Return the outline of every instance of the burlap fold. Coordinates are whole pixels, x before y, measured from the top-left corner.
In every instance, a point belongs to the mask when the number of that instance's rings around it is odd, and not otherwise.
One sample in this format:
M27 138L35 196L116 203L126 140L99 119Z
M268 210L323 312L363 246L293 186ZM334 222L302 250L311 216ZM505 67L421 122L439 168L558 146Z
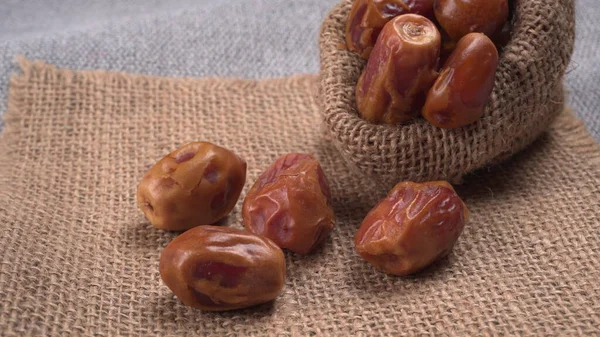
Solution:
M351 166L373 179L378 179L386 186L393 186L396 181L406 179L420 181L443 179L459 182L466 174L501 161L523 149L537 138L563 109L564 99L562 80L573 50L574 40L574 0L515 0L514 23L510 42L501 54L493 91L484 115L479 121L464 128L445 130L434 127L421 118L405 126L378 125L370 124L357 115L355 99L355 87L365 63L359 56L345 48L344 28L353 0L342 0L323 22L319 43L321 56L320 103L326 126L332 142Z
M384 276L362 261L353 249L352 238L364 215L386 191L377 189L374 183L350 172L331 144L321 141L319 108L313 96L318 78L308 75L259 81L223 79L166 79L116 73L66 70L22 60L22 73L12 79L5 131L0 135L0 298L0 336L110 336L133 335L176 336L253 336L274 335L320 336L439 335L600 335L600 214L600 148L586 132L582 124L566 113L530 148L502 166L472 175L458 190L473 214L451 257L419 275L406 278ZM235 151L248 160L248 180L243 196L262 170L279 155L292 151L315 153L329 178L339 223L320 251L305 258L287 253L287 281L284 293L273 303L246 310L223 313L205 313L182 306L159 279L158 254L176 234L156 230L147 223L135 204L134 191L146 169L169 151L186 142L198 140L214 141ZM240 203L224 225L241 227Z

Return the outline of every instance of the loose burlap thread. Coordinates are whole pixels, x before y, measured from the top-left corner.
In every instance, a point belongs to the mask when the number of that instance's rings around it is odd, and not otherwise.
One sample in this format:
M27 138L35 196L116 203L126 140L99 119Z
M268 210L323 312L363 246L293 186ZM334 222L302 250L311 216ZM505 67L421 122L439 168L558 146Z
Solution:
M21 60L22 74L12 77L5 131L0 136L0 248L3 254L0 272L0 336L108 336L131 335L179 336L252 336L275 335L321 336L438 335L600 335L600 216L600 148L587 133L583 125L565 112L533 146L503 165L471 175L458 190L473 214L451 256L416 276L404 278L387 276L374 270L354 252L352 238L363 217L385 192L374 183L350 171L331 144L321 139L319 107L313 95L319 81L312 75L258 81L226 79L165 79L119 73L62 70L43 63ZM208 140L230 148L248 161L248 179L242 197L263 169L278 156L291 151L315 153L330 181L338 225L319 251L306 257L286 253L288 275L284 293L272 303L234 312L206 313L183 306L160 280L157 266L161 251L177 234L153 229L136 207L134 196L137 184L149 166L184 142ZM241 228L240 203L223 225Z
M551 123L564 108L563 77L573 50L575 29L574 0L514 0L514 16L511 40L501 53L492 94L482 118L469 126L457 129L445 130L433 126L421 118L403 126L370 124L357 115L355 99L355 86L366 62L345 48L345 24L354 0L342 0L331 12L323 23L319 43L321 56L320 103L327 129L333 143L348 163L370 178L379 180L384 186L391 187L399 180L424 181L442 179L459 182L466 174L501 161L518 152L535 140Z

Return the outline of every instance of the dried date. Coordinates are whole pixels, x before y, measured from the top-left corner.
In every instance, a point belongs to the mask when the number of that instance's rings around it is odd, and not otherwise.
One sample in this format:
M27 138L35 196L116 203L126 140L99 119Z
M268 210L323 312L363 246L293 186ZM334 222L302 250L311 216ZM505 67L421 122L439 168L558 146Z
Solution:
M449 254L462 231L468 216L468 209L449 183L440 181L420 184L411 182L404 182L397 184L383 200L371 210L362 223L360 228L355 237L355 246L358 253L368 262L378 269L386 273L396 275L406 275L419 271L433 262Z
M500 32L507 21L509 14L508 0L435 0L434 7L435 17L443 29L448 33L450 37L456 41L460 40L464 36L470 33L477 32L492 36Z
M285 260L283 252L271 240L235 228L211 226L199 226L184 233L173 240L164 250L161 255L159 268L161 277L164 282L185 305L207 311L221 311L238 309L273 301L282 291L285 281Z
M278 158L274 163L263 172L246 196L243 206L243 217L245 227L252 232L270 238L279 246L301 254L306 254L310 252L322 242L332 230L335 224L335 218L330 199L330 189L320 164L313 156L307 154L291 153Z
M437 75L437 67L441 45L441 35L433 23L425 17L414 14L405 14L394 19L385 26L373 50L363 73L360 77L356 89L356 99L358 112L366 120L373 123L400 124L410 120L418 115L424 103L427 92L431 87Z
M410 13L422 15L429 18L434 18L433 7L433 0L356 0L353 4L348 18L346 24L345 34L346 38L346 44L350 50L359 53L363 59L368 59L372 49L376 42L379 35L385 24L397 16Z
M494 80L499 58L497 50L493 42L483 34L477 33L470 33L461 39L441 70L435 83L429 92L421 114L432 124L441 128L456 128L468 125L478 120L483 114L494 85Z
M239 197L245 182L246 174L246 162L227 149L206 142L188 143L164 157L147 172L138 186L137 195L138 204L148 220L159 229L178 231L185 230L196 226L214 224L231 212Z

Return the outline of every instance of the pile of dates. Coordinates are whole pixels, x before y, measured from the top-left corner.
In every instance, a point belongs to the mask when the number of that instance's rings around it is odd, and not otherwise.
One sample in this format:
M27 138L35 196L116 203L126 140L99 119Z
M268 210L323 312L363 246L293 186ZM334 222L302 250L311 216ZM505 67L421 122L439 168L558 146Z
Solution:
M335 217L329 183L320 164L313 155L289 152L274 161L258 178L244 198L242 209L244 230L219 226L238 202L246 181L247 163L232 151L208 142L197 142L188 144L170 153L149 169L138 186L136 202L148 220L160 230L185 231L166 246L161 255L159 269L162 280L185 305L208 311L234 310L272 301L281 293L285 283L286 270L284 249L300 254L309 254L322 244L335 226ZM385 198L366 216L355 237L355 248L362 257L376 268L388 274L406 275L419 271L449 253L459 237L468 218L468 209L448 182L415 183L403 182L395 186Z
M498 50L504 47L510 38L509 9L508 0L355 0L346 24L346 42L348 49L369 60L356 86L356 97L357 109L361 117L372 123L403 124L421 115L434 126L449 129L463 127L480 119L491 95L499 56Z

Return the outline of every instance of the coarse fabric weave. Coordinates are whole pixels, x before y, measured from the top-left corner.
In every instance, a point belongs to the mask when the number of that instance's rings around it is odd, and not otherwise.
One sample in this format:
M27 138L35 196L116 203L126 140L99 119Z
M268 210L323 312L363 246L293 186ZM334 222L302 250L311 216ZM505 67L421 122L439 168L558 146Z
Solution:
M73 71L21 60L22 73L12 77L5 130L0 137L0 246L2 261L0 272L0 325L1 336L252 336L275 335L315 336L446 335L600 335L600 235L600 147L573 116L565 112L531 147L498 167L470 175L458 189L471 211L471 220L449 258L414 277L387 277L363 261L353 249L353 237L363 217L387 191L377 188L374 182L350 171L318 127L321 121L317 100L318 77L310 75L264 80L206 79L172 79L96 71ZM222 313L206 313L183 306L162 282L157 268L161 251L177 235L152 228L134 202L136 187L146 170L160 158L187 141L211 141L233 150L248 161L248 178L242 197L264 168L280 155L293 151L313 153L319 159L330 182L338 225L319 251L304 257L286 252L287 276L284 292L272 303L249 309ZM224 225L242 228L240 214L241 200Z
M539 136L564 108L563 77L573 51L575 30L574 0L515 0L515 9L511 39L500 56L493 92L483 117L478 121L466 127L449 130L437 128L421 118L405 126L372 124L360 118L356 110L355 95L356 84L366 62L357 55L344 47L345 25L353 0L343 0L324 21L320 38L321 60L321 105L325 120L333 142L348 162L373 179L379 179L386 186L391 187L399 180L425 181L443 179L459 183L465 174L505 159L524 148Z

